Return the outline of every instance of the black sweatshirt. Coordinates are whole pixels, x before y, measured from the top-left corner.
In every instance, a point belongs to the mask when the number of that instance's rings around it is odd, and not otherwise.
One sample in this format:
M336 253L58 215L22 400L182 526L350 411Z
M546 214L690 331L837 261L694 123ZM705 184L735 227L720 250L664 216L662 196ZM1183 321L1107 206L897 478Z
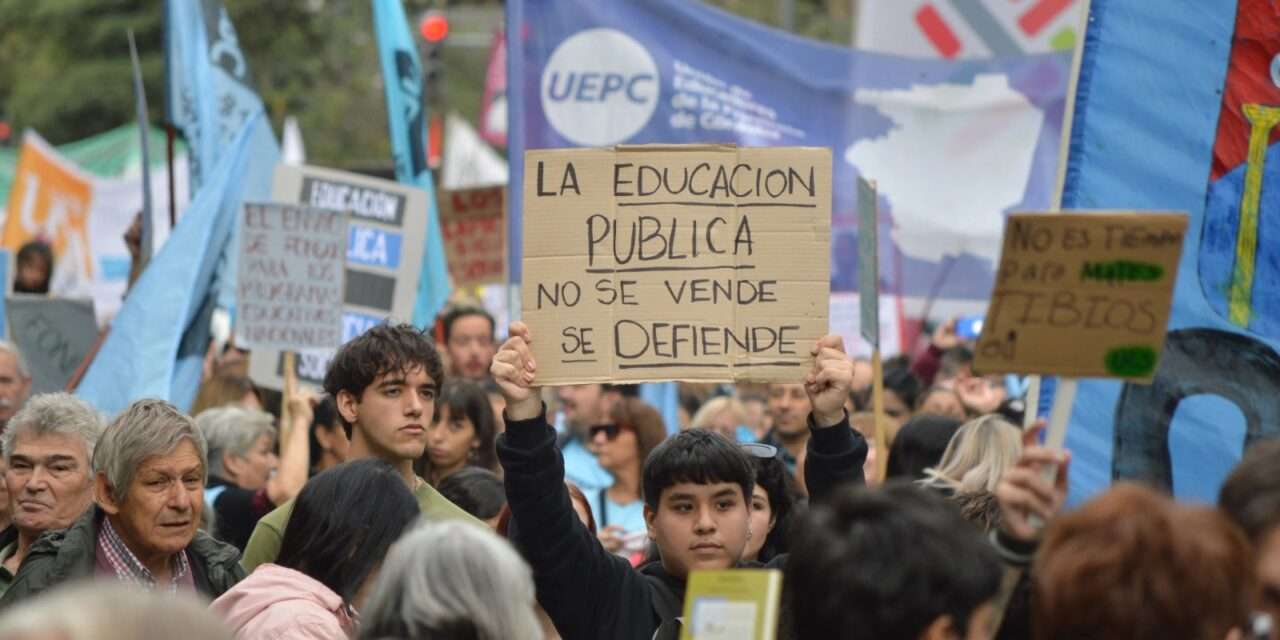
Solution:
M676 614L683 605L685 580L668 575L657 562L636 570L626 560L607 552L577 517L564 482L564 463L556 444L556 435L544 414L526 421L508 421L506 431L497 442L498 455L505 472L505 488L513 519L513 540L533 569L539 601L565 640L598 639L652 640L661 623L659 610L670 611L674 601ZM820 500L841 484L862 484L867 445L862 436L848 426L847 413L843 425L818 429L809 415L810 430L805 477L812 501ZM784 568L785 554L768 563L770 568Z

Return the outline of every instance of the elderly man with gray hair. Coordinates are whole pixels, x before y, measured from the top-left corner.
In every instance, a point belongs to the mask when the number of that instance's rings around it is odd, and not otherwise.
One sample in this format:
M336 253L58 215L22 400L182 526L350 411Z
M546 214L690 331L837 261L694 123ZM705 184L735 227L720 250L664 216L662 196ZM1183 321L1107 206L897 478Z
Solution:
M109 424L93 454L95 504L65 530L47 532L35 542L0 603L1 609L64 583L86 577L124 582L150 589L170 591L190 590L214 599L244 577L236 548L219 542L197 529L203 508L207 463L206 441L191 419L165 401L147 399L135 402Z
M36 395L10 421L0 440L7 469L3 478L11 499L13 525L0 534L0 596L6 591L34 543L44 532L69 527L92 503L94 478L91 461L94 448L103 430L103 421L97 412L87 403L66 393Z

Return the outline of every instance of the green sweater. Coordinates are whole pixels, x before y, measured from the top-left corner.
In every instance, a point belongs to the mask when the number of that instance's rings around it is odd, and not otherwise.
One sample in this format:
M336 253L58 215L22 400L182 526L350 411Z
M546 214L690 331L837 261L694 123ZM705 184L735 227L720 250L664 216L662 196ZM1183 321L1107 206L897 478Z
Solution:
M250 573L261 564L274 562L279 554L284 531L291 517L294 501L290 500L259 520L248 542L241 559L241 564L246 572ZM421 513L429 520L464 520L480 526L484 524L446 499L427 483L419 478L419 487L413 492L419 503Z

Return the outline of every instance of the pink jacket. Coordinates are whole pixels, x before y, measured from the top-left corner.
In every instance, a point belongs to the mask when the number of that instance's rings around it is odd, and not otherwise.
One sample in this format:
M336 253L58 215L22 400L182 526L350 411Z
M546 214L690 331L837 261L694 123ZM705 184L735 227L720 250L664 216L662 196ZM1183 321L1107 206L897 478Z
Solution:
M212 603L210 610L225 621L235 633L236 640L346 640L351 636L354 626L340 597L318 581L300 572L272 564L264 564Z

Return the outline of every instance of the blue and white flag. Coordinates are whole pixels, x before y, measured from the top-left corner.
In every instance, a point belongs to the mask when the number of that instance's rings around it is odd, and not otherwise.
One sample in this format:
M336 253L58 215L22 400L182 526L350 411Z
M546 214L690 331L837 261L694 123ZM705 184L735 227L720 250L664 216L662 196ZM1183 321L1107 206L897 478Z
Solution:
M188 142L191 193L199 192L209 173L227 151L248 120L265 109L252 84L248 62L240 48L234 27L220 0L166 0L166 108L168 120L182 131ZM253 161L268 177L259 188L243 193L250 200L270 200L270 177L280 154L279 146L267 123L263 129L266 134L251 139ZM234 279L228 278L221 282L217 305L234 312ZM236 274L236 237L233 233L233 243L226 253L221 268Z
M414 325L425 327L433 323L436 314L448 301L451 287L431 174L427 166L426 151L426 116L423 98L422 70L401 0L373 0L373 12L386 95L391 143L398 181L427 191L427 210L419 214L427 217L426 241L413 320Z
M136 399L147 397L166 399L185 411L190 409L200 383L203 360L210 336L209 321L223 274L235 274L218 266L231 243L239 211L246 193L270 189L272 158L268 166L253 152L272 139L272 132L263 112L253 114L211 171L169 238L132 288L106 339L77 390L77 394L108 415L118 413Z
M188 143L190 158L190 182L192 193L197 192L223 152L229 149L237 134L250 117L263 109L263 104L252 85L248 62L240 48L234 27L220 0L167 0L165 4L166 32L166 113L168 121L181 130Z

